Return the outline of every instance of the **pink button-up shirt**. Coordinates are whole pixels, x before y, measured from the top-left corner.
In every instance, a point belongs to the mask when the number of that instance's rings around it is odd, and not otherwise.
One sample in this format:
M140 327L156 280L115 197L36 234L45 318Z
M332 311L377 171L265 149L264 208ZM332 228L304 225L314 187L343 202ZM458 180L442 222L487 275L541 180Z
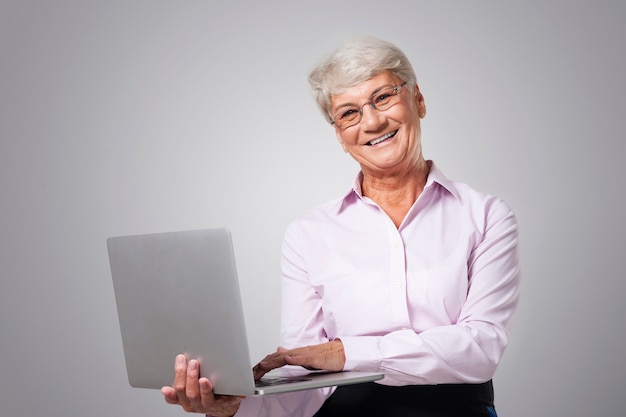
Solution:
M282 255L282 305L281 346L292 348L325 342L338 337L343 341L346 358L345 370L382 371L386 376L380 383L392 385L456 383L479 383L491 379L507 344L509 327L519 296L518 233L516 219L510 208L499 198L477 192L464 184L448 180L430 161L431 169L424 189L398 229L372 199L362 196L359 177L346 195L317 207L292 223L286 231ZM274 416L312 415L332 391L327 389L265 398L251 409L261 406L261 415Z

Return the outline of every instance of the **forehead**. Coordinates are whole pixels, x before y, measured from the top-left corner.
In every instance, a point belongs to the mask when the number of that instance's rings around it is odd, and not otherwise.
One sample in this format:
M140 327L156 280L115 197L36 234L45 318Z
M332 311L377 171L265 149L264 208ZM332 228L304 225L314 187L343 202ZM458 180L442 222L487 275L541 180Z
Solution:
M357 104L362 101L369 99L374 92L379 89L386 86L394 86L400 83L398 79L392 73L385 71L355 86L347 88L346 90L338 94L331 94L331 111L342 106L353 104Z

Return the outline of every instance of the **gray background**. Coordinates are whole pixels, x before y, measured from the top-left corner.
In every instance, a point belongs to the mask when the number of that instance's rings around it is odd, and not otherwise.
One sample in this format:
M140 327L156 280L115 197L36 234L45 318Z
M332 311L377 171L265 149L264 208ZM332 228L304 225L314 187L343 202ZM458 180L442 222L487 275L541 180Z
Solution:
M307 208L338 195L350 185L357 168L336 142L333 131L318 113L305 84L309 69L348 36L372 34L397 43L413 61L429 112L423 123L424 152L452 179L465 181L481 190L500 195L515 209L520 222L524 277L523 295L510 346L494 379L500 416L624 416L626 373L623 294L626 288L624 269L624 98L626 94L624 49L626 8L623 2L523 2L319 1L302 3L273 0L261 2L191 1L1 1L0 5L0 243L0 416L176 416L184 413L163 403L159 392L128 387L105 244L110 235L228 226L233 230L254 361L275 348L278 340L279 252L285 225Z

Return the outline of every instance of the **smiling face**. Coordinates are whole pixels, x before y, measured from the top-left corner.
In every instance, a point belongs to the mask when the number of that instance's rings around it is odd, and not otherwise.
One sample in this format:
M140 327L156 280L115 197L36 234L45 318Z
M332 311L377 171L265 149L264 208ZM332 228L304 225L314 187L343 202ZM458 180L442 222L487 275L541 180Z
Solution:
M412 90L407 86L400 89L398 103L381 112L367 104L374 93L385 87L396 87L404 82L389 72L385 71L356 86L349 88L340 94L331 95L330 115L336 116L345 108L362 106L362 116L359 123L345 128L335 126L337 138L346 151L359 163L364 175L382 178L390 176L401 175L414 169L422 162L420 118L425 116L426 109L423 98L416 84Z

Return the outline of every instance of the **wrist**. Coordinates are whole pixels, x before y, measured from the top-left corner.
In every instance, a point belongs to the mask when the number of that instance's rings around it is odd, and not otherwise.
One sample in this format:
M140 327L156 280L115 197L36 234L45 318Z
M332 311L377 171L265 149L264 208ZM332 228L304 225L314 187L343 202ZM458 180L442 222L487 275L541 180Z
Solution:
M211 414L205 414L205 417L234 417L236 413L234 414L230 414L227 416L215 416Z

